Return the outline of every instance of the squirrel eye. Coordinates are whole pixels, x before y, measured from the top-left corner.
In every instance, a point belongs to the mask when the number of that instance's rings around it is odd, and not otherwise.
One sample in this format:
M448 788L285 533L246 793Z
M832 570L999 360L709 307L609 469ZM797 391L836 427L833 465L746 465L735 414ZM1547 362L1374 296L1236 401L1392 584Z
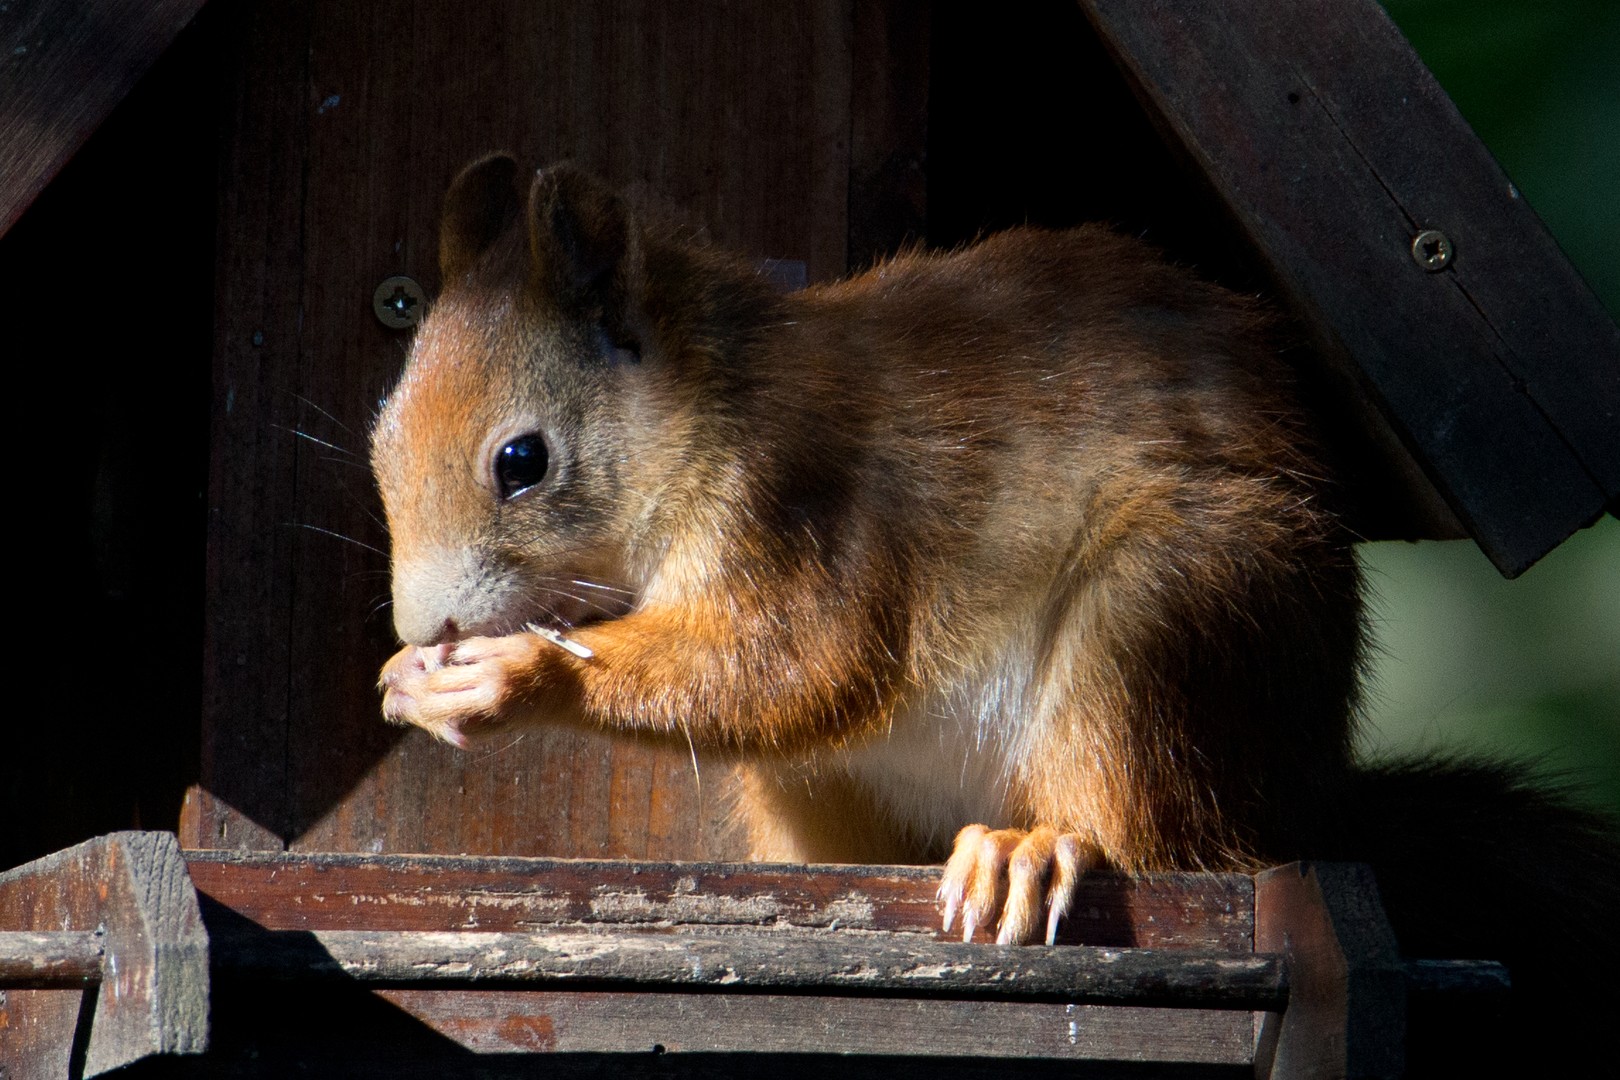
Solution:
M547 472L549 455L544 440L540 435L531 433L520 436L503 445L497 452L494 465L494 471L499 495L503 499L508 499L543 480Z

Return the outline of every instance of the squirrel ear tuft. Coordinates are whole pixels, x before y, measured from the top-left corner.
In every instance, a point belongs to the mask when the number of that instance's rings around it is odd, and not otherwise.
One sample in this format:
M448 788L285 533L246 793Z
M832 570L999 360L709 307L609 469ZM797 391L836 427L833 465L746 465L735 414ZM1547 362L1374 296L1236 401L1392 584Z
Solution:
M439 254L442 279L446 285L460 279L496 241L517 217L521 203L517 180L520 168L510 155L495 153L474 162L463 169L452 182L445 198L442 215Z
M617 194L592 176L565 162L537 173L530 190L529 217L531 252L539 285L563 300L577 302L593 299L612 305L624 288L623 274L631 243L630 212Z

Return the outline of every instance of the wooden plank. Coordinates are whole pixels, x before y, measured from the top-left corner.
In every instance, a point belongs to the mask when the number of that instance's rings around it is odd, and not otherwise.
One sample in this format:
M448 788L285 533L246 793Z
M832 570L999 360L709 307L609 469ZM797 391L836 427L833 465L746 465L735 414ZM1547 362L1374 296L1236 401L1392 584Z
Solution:
M1081 0L1093 23L1172 137L1210 180L1257 247L1328 355L1347 363L1483 549L1505 574L1514 576L1601 511L1620 484L1620 334L1374 0L1241 5ZM1419 268L1410 250L1418 232L1444 229L1456 253L1438 274Z
M751 1054L813 1053L885 1057L1035 1059L1250 1066L1254 1023L1248 1014L1208 1010L985 1002L906 1001L804 997L530 992L520 995L478 990L443 992L383 988L378 995L462 1047L480 1053Z
M292 520L326 530L300 529L291 541L289 577L278 582L289 618L285 626L289 678L284 688L286 771L282 777L288 809L285 839L320 849L396 849L397 835L419 823L442 783L459 770L438 749L377 723L375 682L365 674L395 649L387 598L387 538L367 469L368 423L408 342L408 333L382 326L369 303L378 282L397 274L418 275L433 234L413 228L412 210L428 210L421 159L413 155L413 128L438 116L413 88L416 20L435 6L345 2L312 4L303 48L307 57L300 107L304 137L301 259L297 287L302 318L287 358L285 376L300 395L336 420L305 411L302 419L321 424L317 435L343 452L299 439L286 480L292 484ZM391 769L372 770L378 760L410 761L436 779L415 792L388 784ZM334 652L350 660L334 666L323 662Z
M1238 1012L1090 1007L1081 1005L829 998L779 995L609 994L592 991L424 990L312 984L290 994L284 985L261 989L222 981L215 1012L216 1050L209 1056L210 1075L235 1075L251 1065L257 1075L320 1074L354 1076L532 1075L655 1076L891 1077L924 1068L930 1077L1004 1077L1015 1060L1019 1076L1251 1076L1252 1017Z
M433 1071L466 1062L455 1055L549 1052L548 1070L634 1070L649 1050L688 1056L715 1074L802 1068L805 1075L823 1075L838 1055L870 1055L873 1065L840 1056L837 1068L859 1072L907 1057L1107 1061L1247 1069L1254 1028L1248 1013L973 1001L849 1001L819 996L557 993L537 988L517 994L474 989L419 990L315 984L292 993L261 987L221 970L214 1018L221 1063L243 1054L275 1068L319 1061L326 1067ZM212 933L221 941L277 931L478 930L528 934L569 931L573 940L634 932L676 944L695 935L756 942L844 940L932 947L939 925L936 868L668 864L573 860L207 851L188 854ZM1243 875L1158 875L1138 880L1097 877L1085 882L1069 935L1117 944L1146 943L1247 953L1251 946L1252 881ZM947 1065L977 1076L969 1059Z
M104 972L97 989L7 991L0 999L0 1031L7 1032L8 1063L19 1077L78 1075L94 1076L154 1055L200 1053L207 1047L209 1004L209 946L184 860L172 833L116 833L0 874L0 925L9 929L104 932Z
M33 3L12 2L0 16L0 236L4 235L203 5L203 0L107 0L91 5L61 0L39 0Z
M286 790L290 612L286 589L294 571L296 431L306 424L294 368L298 348L303 267L302 187L295 172L305 155L306 76L309 4L297 1L278 5L234 5L216 30L225 76L225 129L240 135L222 140L216 254L217 277L207 517L206 607L200 785L187 792L179 834L187 847L281 848L291 823Z
M217 925L210 938L216 968L236 978L288 982L334 979L387 984L434 983L527 986L582 985L617 991L711 990L732 993L796 991L831 995L931 997L1280 1011L1288 998L1281 956L1186 950L1116 949L1064 945L1008 949L977 943L882 939L845 933L810 935L788 932L761 935L627 932L613 933L558 932L266 931Z
M1284 954L1291 972L1287 1012L1266 1016L1259 1039L1257 1075L1284 1080L1295 1077L1395 1078L1404 1074L1406 1026L1406 969L1383 910L1372 871L1362 864L1296 863L1256 875L1256 950Z
M936 867L810 867L764 864L680 864L538 859L190 852L190 876L218 914L275 930L530 931L561 927L732 928L876 931L941 938ZM1130 878L1096 875L1082 881L1072 915L1061 927L1059 942L1150 948L1191 948L1243 953L1253 950L1253 882L1245 875L1169 874Z
M451 1068L460 1053L504 1054L549 1052L548 1069L632 1070L656 1044L663 1054L688 1055L716 1074L797 1067L776 1055L803 1055L804 1075L824 1074L836 1055L870 1055L873 1065L840 1056L839 1069L877 1072L876 1060L972 1055L949 1066L975 1076L971 1060L1040 1059L1247 1069L1254 1026L1248 1013L974 1001L849 1001L820 996L561 993L538 989L516 994L464 988L429 991L381 987L373 995L329 983L289 992L259 988L222 970L215 1017L222 1062L236 1053L292 1069L301 1061L377 1070ZM509 858L287 854L208 851L188 854L212 933L221 941L290 930L307 932L461 930L570 935L574 941L627 932L675 943L695 936L758 942L842 940L932 947L938 934L937 869L913 867L796 867L753 864L707 865ZM1155 875L1136 881L1098 876L1085 882L1067 938L1248 953L1251 948L1252 880L1242 875ZM262 1036L266 1022L279 1033L274 1041Z

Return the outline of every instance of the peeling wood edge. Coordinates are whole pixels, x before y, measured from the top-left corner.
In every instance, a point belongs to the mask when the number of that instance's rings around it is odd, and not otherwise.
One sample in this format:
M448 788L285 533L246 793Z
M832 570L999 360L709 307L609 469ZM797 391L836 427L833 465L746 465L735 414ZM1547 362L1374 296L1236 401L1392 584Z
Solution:
M621 862L502 857L493 859L406 855L244 855L218 852L189 852L190 869L211 923L226 920L225 911L269 930L471 931L532 933L593 928L768 934L838 930L911 939L943 940L937 895L938 867ZM1059 929L1060 944L1253 952L1253 879L1241 874L1154 874L1131 878L1102 873L1083 882L1074 909Z
M415 870L539 875L553 870L596 871L613 880L645 874L673 874L692 877L783 876L794 878L821 875L891 878L937 884L938 865L803 864L759 862L696 862L501 855L381 854L361 852L311 852L272 850L197 848L182 851L187 863L274 868L291 867L307 868L318 872L329 867L362 868L409 868ZM1249 882L1247 874L1200 875ZM1142 875L1145 880L1185 875Z
M564 933L297 931L222 934L214 942L215 967L222 978L294 981L333 978L385 984L542 984L593 989L802 993L835 996L877 995L1171 1006L1248 1010L1281 1008L1288 993L1283 959L1275 955L1074 946L1004 948L990 945L930 942L898 944L866 938Z

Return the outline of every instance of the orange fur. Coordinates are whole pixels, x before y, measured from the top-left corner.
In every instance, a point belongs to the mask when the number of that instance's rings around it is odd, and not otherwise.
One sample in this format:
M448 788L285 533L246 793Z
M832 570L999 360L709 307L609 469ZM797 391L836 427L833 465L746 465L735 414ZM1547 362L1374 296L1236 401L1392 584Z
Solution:
M673 741L747 763L744 808L756 857L843 861L949 859L942 895L950 916L1024 940L1051 926L1074 877L1102 861L1120 870L1242 868L1304 854L1373 860L1392 894L1422 910L1426 867L1488 881L1548 847L1569 857L1550 879L1620 897L1620 855L1603 827L1486 769L1356 770L1349 757L1363 639L1359 577L1328 469L1295 400L1263 306L1205 283L1106 229L1012 230L954 254L909 253L851 280L781 297L748 266L640 220L613 194L566 165L537 174L525 193L509 158L472 165L446 198L444 286L374 431L373 461L393 536L396 625L407 646L384 669L385 714L457 742L513 724L564 722ZM1397 926L1456 955L1490 953L1498 941L1534 975L1539 958L1516 913L1483 906L1437 920L1433 906ZM544 442L544 477L503 470L504 455L525 438ZM1559 911L1573 886L1519 895L1519 910ZM590 654L578 657L523 630L531 622L560 630ZM1613 957L1614 934L1592 918L1581 948ZM1436 925L1469 925L1455 941Z
M497 663L499 691L458 719L436 703L431 678L467 683L468 670L393 675L388 715L462 737L497 725L558 719L683 740L762 761L750 789L756 854L851 858L873 851L940 857L964 815L1079 835L1121 869L1246 865L1291 843L1299 796L1333 783L1346 764L1361 629L1356 570L1262 311L1098 227L1055 233L1015 229L955 255L908 254L850 281L779 297L747 266L641 225L617 198L566 167L539 174L525 205L502 158L470 170L446 203L446 287L376 428L374 459L394 535L396 621L410 645L510 635L533 620L563 626L593 657L533 647ZM544 431L555 456L548 483L505 500L492 490L490 458L506 439ZM860 844L783 789L849 789L875 808ZM910 756L920 777L905 794L882 783L883 760ZM928 746L931 715L968 711L943 749ZM571 581L610 587L599 605L562 600ZM978 771L981 792L950 790L960 770Z

